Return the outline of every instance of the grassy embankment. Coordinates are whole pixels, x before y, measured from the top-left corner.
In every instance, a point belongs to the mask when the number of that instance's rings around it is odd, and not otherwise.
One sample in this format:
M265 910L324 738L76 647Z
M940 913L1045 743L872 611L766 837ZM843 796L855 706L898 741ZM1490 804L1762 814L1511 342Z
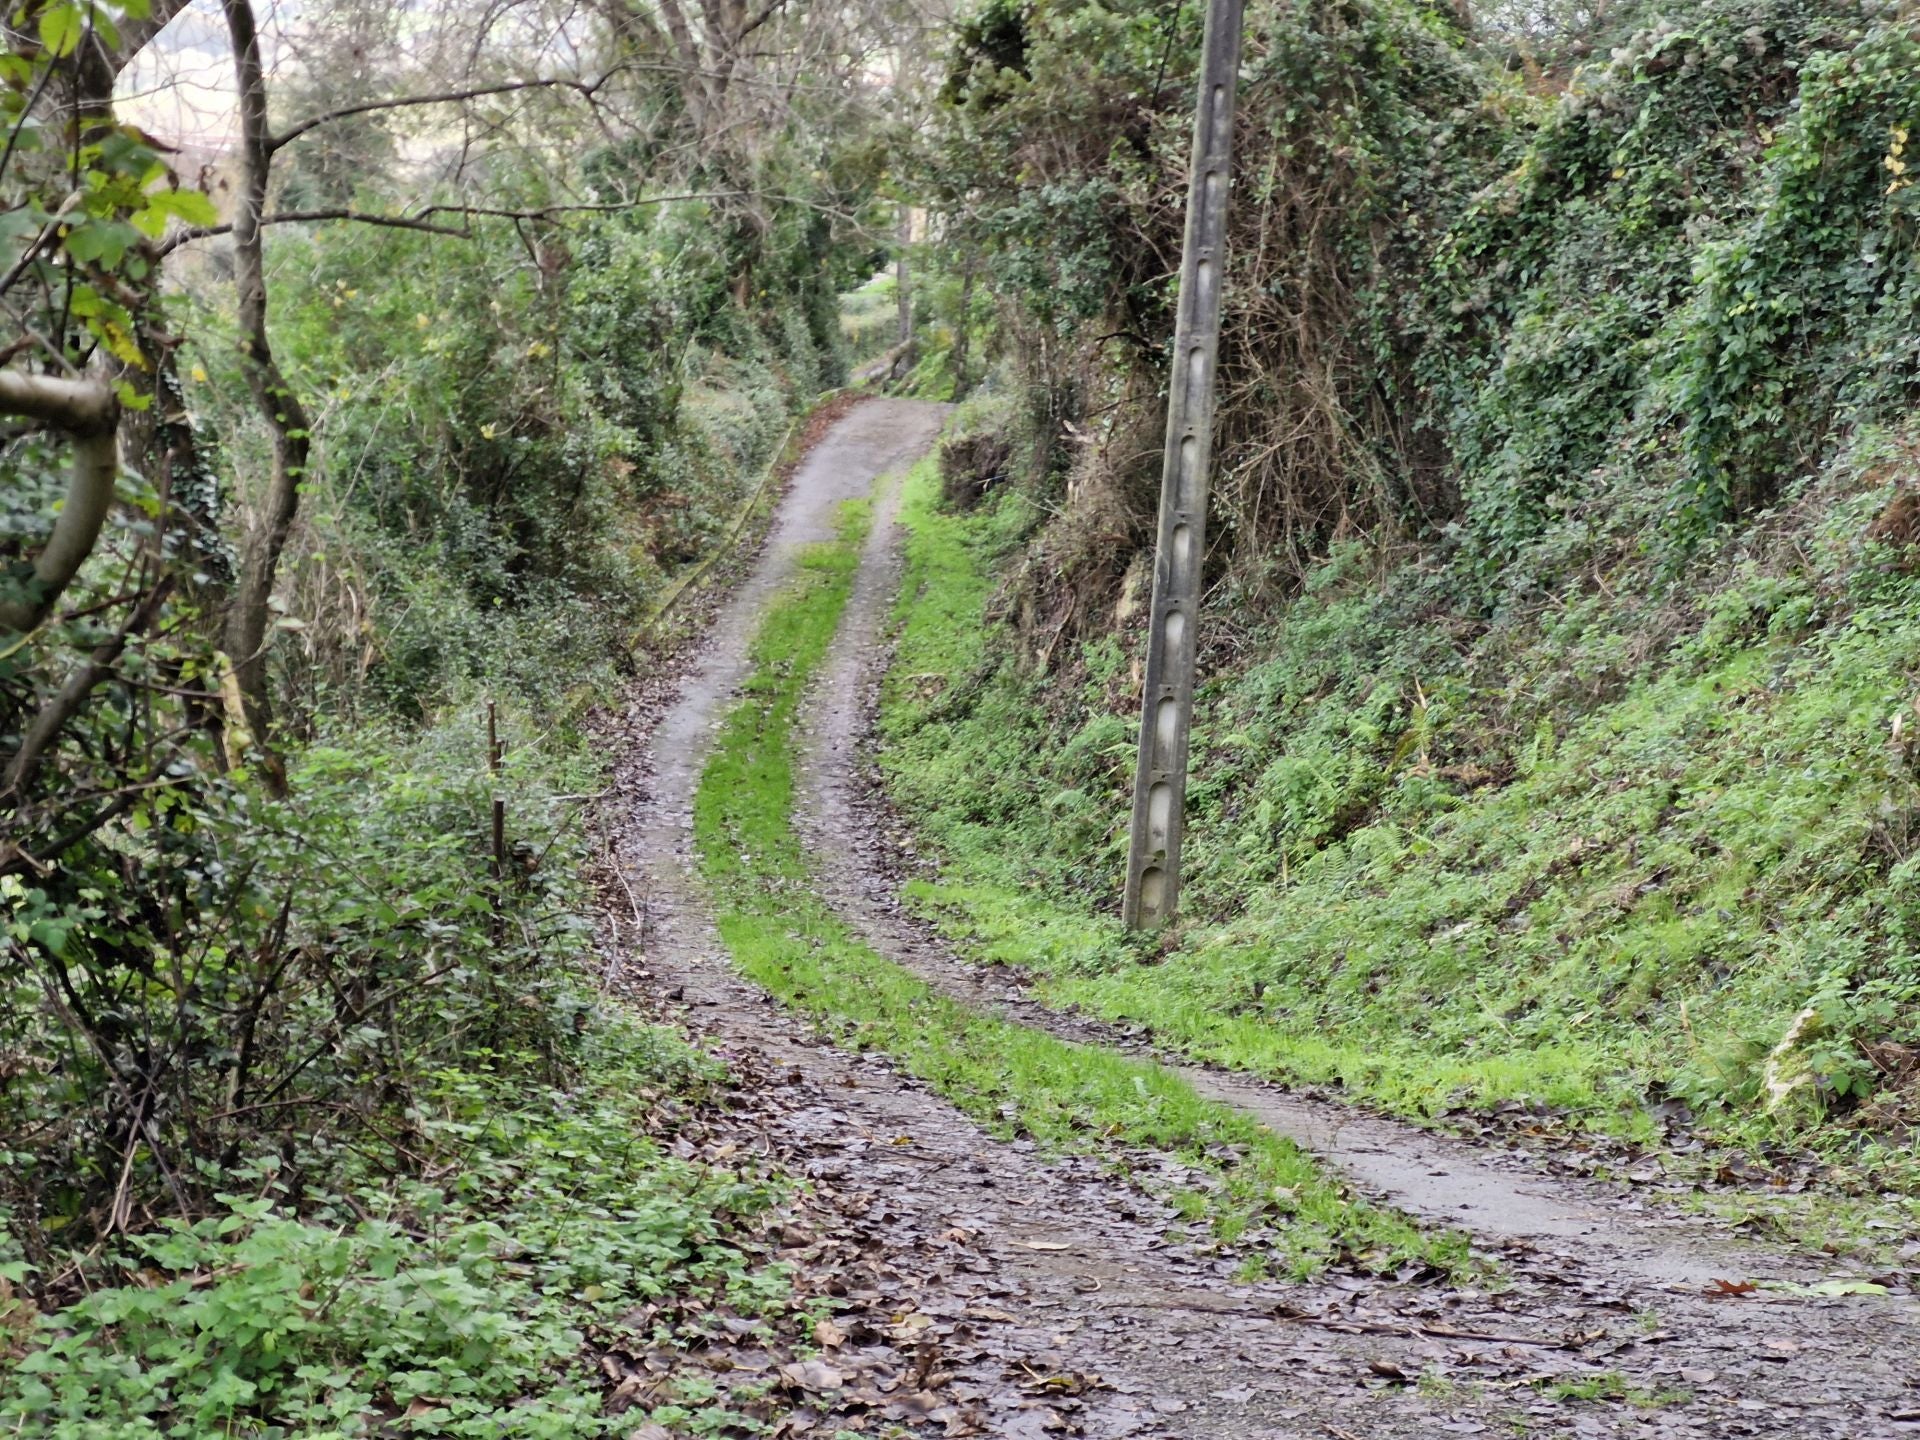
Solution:
M1419 575L1382 580L1358 552L1328 565L1264 638L1257 661L1204 687L1196 736L1187 922L1155 943L1127 938L1112 917L1135 724L1119 646L1089 645L1061 679L1027 674L983 617L1001 559L1016 553L1034 518L1016 492L963 516L941 510L936 480L917 474L907 495L908 566L883 720L890 787L943 857L942 879L914 887L917 901L982 958L1030 968L1047 1001L1142 1025L1194 1056L1294 1081L1334 1083L1389 1110L1424 1118L1454 1109L1542 1111L1537 1122L1658 1144L1661 1099L1683 1098L1711 1142L1744 1150L1763 1171L1789 1151L1825 1160L1827 1199L1886 1191L1910 1215L1920 1180L1903 1145L1916 989L1914 887L1920 807L1913 763L1913 675L1920 662L1920 591L1860 537L1897 485L1870 436L1770 528L1704 571L1690 610L1594 590L1529 626L1497 627L1466 648L1433 620ZM1795 1201L1776 1218L1806 1238L1830 1239L1872 1209ZM1734 1205L1763 1204L1765 1186L1731 1195Z
M1208 1220L1222 1243L1259 1239L1250 1263L1303 1275L1345 1255L1379 1268L1417 1256L1454 1269L1466 1262L1459 1237L1423 1234L1401 1219L1353 1200L1299 1150L1230 1110L1203 1100L1175 1076L1156 1066L1075 1044L957 1005L859 940L816 893L792 821L795 775L795 719L805 688L825 656L852 585L868 511L851 508L839 539L808 554L797 580L767 616L753 648L754 670L743 700L726 721L697 796L695 836L704 872L715 893L720 932L743 972L791 1006L816 1016L848 1043L881 1049L998 1133L1024 1132L1053 1147L1171 1152L1196 1167L1201 1183L1171 1198L1191 1220ZM924 466L913 481L917 493L926 485Z

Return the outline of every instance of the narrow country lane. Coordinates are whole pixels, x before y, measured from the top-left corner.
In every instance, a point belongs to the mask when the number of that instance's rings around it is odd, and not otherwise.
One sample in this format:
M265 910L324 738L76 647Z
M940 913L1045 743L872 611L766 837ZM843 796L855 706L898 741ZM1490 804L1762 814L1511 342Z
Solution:
M749 648L759 620L794 572L803 546L832 537L842 502L871 494L877 503L847 611L806 711L796 816L823 896L871 945L961 1003L1077 1042L1140 1051L1127 1037L1038 1007L1003 975L979 975L899 909L884 835L893 822L871 790L862 759L896 583L898 474L933 444L945 407L871 399L843 417L798 469L759 561L728 602L623 782L633 803L621 853L647 916L644 983L685 1003L687 1021L746 1071L786 1080L760 1108L770 1154L837 1197L872 1262L871 1283L846 1293L844 1365L867 1365L880 1394L827 1388L785 1434L832 1433L850 1411L929 1435L1259 1437L1496 1435L1876 1437L1920 1433L1920 1318L1909 1300L1750 1291L1749 1279L1816 1284L1824 1272L1814 1260L1746 1247L1687 1218L1637 1208L1602 1187L1548 1177L1518 1159L1298 1097L1246 1078L1183 1068L1188 1082L1331 1160L1357 1187L1429 1225L1463 1228L1500 1268L1501 1282L1474 1290L1335 1272L1303 1285L1235 1283L1233 1264L1168 1242L1172 1212L1090 1158L1047 1159L1030 1141L1000 1141L883 1060L842 1050L733 972L693 864L693 804L713 735L750 671Z

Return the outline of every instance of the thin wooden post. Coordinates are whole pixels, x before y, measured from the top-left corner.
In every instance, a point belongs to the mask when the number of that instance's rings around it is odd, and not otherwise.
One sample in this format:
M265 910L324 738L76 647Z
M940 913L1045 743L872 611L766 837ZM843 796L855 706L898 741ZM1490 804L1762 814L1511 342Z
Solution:
M506 875L505 815L506 803L499 790L504 748L499 738L496 703L489 699L486 708L487 730L487 761L491 778L490 825L491 876L494 883L491 897L493 938L497 944L504 938L505 922L503 907L503 888Z
M1242 0L1209 0L1195 117L1192 161L1171 373L1150 624L1123 914L1129 928L1163 925L1175 913L1180 889L1180 862L1207 504L1232 139L1242 27Z

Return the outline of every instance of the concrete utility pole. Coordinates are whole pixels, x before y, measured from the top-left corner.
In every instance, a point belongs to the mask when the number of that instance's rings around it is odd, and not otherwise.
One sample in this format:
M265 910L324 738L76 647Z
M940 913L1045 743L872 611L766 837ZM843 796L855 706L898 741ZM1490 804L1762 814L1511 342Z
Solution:
M1177 906L1195 664L1195 633L1201 590L1230 164L1242 24L1242 0L1209 0L1195 120L1191 176L1179 290L1155 557L1154 582L1123 917L1130 929L1157 926L1171 918Z

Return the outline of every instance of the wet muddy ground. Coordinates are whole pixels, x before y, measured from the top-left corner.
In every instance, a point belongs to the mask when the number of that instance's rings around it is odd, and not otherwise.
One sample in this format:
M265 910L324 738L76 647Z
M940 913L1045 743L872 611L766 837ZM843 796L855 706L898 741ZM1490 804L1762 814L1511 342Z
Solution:
M794 474L763 549L712 615L705 642L634 710L613 828L636 921L621 980L703 1036L735 1069L732 1110L701 1143L752 1154L814 1183L785 1253L806 1289L834 1298L840 1314L817 1333L819 1357L777 1369L783 1434L1214 1437L1422 1437L1463 1435L1880 1437L1920 1433L1920 1309L1906 1296L1822 1296L1754 1287L1772 1280L1808 1289L1833 1277L1831 1260L1760 1248L1603 1184L1550 1174L1506 1152L1432 1134L1239 1076L1184 1067L1191 1084L1319 1153L1356 1188L1430 1224L1467 1230L1498 1277L1474 1288L1336 1272L1304 1285L1236 1283L1237 1259L1181 1243L1171 1213L1123 1174L1091 1157L1048 1157L1028 1142L998 1140L880 1058L843 1051L734 974L712 924L691 855L692 800L713 733L747 674L747 642L805 544L831 537L841 500L874 494L877 516L835 650L806 711L800 827L817 861L821 892L874 947L961 1001L1081 1042L1142 1050L1139 1040L1038 1006L1012 976L972 968L897 904L896 818L873 793L863 757L897 575L896 477L935 441L942 407L872 399L841 416ZM1174 1162L1129 1155L1136 1172Z

